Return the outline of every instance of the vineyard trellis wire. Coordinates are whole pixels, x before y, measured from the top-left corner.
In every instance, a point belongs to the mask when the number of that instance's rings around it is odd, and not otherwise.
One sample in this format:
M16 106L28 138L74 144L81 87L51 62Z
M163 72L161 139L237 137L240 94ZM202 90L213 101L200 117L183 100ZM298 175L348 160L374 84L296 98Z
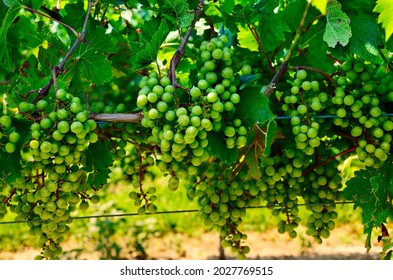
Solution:
M76 216L71 216L70 219L75 220L106 218L129 217L135 216L142 217L137 211L133 213L103 214L98 215ZM185 210L159 211L152 213L145 213L145 215L150 216L169 214L193 213L197 213L201 211L198 209L187 209ZM49 221L47 220L40 220L28 220L0 221L0 226L5 225L17 224L30 223L41 223ZM332 205L330 204L339 205L352 204L355 202L349 201L345 201L341 202L321 203L304 203L298 204L295 206L302 207L321 205ZM256 206L254 207L246 207L246 209L267 209L269 206ZM280 208L280 205L276 206Z

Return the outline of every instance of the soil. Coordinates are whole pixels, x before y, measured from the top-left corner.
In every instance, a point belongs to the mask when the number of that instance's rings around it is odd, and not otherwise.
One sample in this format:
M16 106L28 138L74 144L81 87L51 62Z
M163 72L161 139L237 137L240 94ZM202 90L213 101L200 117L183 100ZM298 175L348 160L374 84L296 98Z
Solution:
M365 235L360 238L348 226L333 230L331 236L321 244L313 243L311 239L301 234L294 240L290 239L287 235L280 235L274 230L263 233L247 233L248 237L246 243L251 246L251 251L248 255L248 259L259 259L282 260L286 259L311 260L373 260L380 259L379 252L382 252L382 244L375 243L369 253L364 246ZM234 259L237 257L225 248L225 255L220 256L219 243L220 243L218 235L214 233L205 233L191 237L178 233L171 233L159 238L151 238L145 246L146 254L147 259L158 259L213 260L219 259L224 257L227 259ZM94 246L90 246L92 250L87 250L85 245L82 252L78 251L78 244L70 242L62 246L67 255L67 259L84 259L97 260L102 258L102 252L94 251ZM32 260L39 252L39 250L30 249L27 249L16 252L0 252L0 259L17 260ZM127 249L122 249L121 259L134 259L138 258L135 252L131 252L123 253Z

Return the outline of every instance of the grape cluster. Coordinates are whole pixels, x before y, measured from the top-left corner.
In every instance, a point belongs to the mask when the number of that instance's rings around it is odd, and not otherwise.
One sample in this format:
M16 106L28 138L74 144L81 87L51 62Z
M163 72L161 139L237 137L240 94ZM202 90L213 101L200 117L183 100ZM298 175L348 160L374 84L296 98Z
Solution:
M278 232L282 234L286 232L291 238L295 238L297 235L296 229L300 222L298 205L299 198L302 194L304 183L303 171L311 165L310 157L301 152L295 147L288 147L281 156L277 155L272 157L265 158L261 158L260 166L261 170L262 178L257 184L263 195L263 199L267 201L267 207L272 209L272 216L278 216L282 213L286 217L278 222Z
M284 102L281 108L285 115L292 117L290 123L292 127L292 131L295 137L297 148L303 150L306 154L311 155L315 152L315 148L318 148L321 143L321 140L318 134L322 127L323 134L325 134L325 128L321 126L323 119L316 119L313 117L320 115L329 104L329 97L327 93L320 90L320 82L316 80L311 81L307 80L307 71L302 69L296 72L296 79L294 79L291 89L280 96Z
M159 146L162 153L162 160L169 163L173 160L180 162L186 157L191 156L190 160L193 165L198 166L207 159L209 155L205 149L208 144L207 133L211 131L223 133L228 148L241 147L247 143L246 135L248 131L239 119L234 118L235 107L240 101L240 96L237 92L235 72L232 68L231 58L233 50L225 46L228 42L228 38L224 35L209 42L203 42L200 47L201 54L198 63L203 64L197 76L197 85L192 87L189 92L191 101L185 104L180 102L168 77L159 78L157 72L151 72L149 77L143 77L139 85L140 89L137 100L137 105L143 112L142 126L151 129L150 142Z
M24 101L19 104L18 110L26 119L31 120L30 131L31 137L23 151L25 159L22 163L22 177L18 178L12 185L13 189L8 197L4 200L13 213L17 214L17 220L29 220L34 221L28 224L30 233L37 237L38 244L43 250L37 259L43 258L50 259L56 258L63 252L60 244L64 238L64 234L69 231L70 213L78 207L82 210L87 210L90 202L95 204L99 202L99 198L87 184L87 172L82 166L85 160L85 153L89 145L98 141L98 135L94 132L97 126L94 120L89 119L89 113L85 108L80 99L68 94L62 89L57 92L56 102L49 102L43 99L39 100L35 105Z
M392 113L390 104L393 100L393 74L384 67L376 67L357 57L353 57L339 65L336 72L328 78L302 69L291 73L281 91L277 91L272 98L276 99L272 108L276 114L288 116L289 120L282 118L281 122L285 126L289 125L293 128L282 130L283 137L273 144L273 155L266 159L261 158L261 168L262 178L259 184L269 207L273 208L273 215L285 214L285 219L279 222L278 229L280 233L288 232L291 237L296 237L295 229L298 224L297 209L298 196L302 198L311 212L306 223L308 235L313 236L318 243L329 236L331 231L335 226L334 220L337 216L334 202L342 199L342 180L337 166L341 156L355 151L359 159L368 167L379 168L388 158L392 137L393 122L388 113ZM274 150L274 146L286 148ZM289 143L287 139L294 139L293 143Z
M304 183L309 187L304 190L302 195L307 205L307 209L311 211L306 223L307 229L306 234L313 236L318 243L322 243L322 238L327 239L330 235L330 231L335 228L335 224L334 220L337 216L335 201L339 201L343 199L340 189L342 188L341 177L338 172L338 165L337 161L331 161L322 166L319 166L306 174L305 175L306 178Z
M230 170L223 171L223 165L217 162L212 162L201 175L201 180L195 184L193 188L190 188L188 193L191 198L198 198L201 206L199 217L207 227L213 227L219 231L222 239L222 246L225 248L231 248L232 252L237 254L240 259L244 259L246 254L250 252L250 247L242 243L247 239L247 235L241 232L238 228L246 214L245 206L260 206L259 191L258 186L246 180L245 181L246 173L242 172L235 178Z
M241 120L235 117L236 106L240 101L240 96L237 92L239 80L238 73L250 74L252 70L248 65L235 65L232 60L234 50L226 45L229 41L226 34L208 41L202 42L200 46L200 56L196 64L200 66L196 78L195 85L191 86L186 97L179 95L168 76L160 77L157 72L152 72L141 79L136 104L143 112L143 118L141 124L146 130L141 132L147 135L147 142L152 148L146 149L142 152L131 155L134 167L129 170L140 190L130 192L130 196L139 207L139 211L143 214L152 204L149 199L154 196L155 187L151 187L146 192L142 187L141 183L142 173L147 172L148 168L154 164L164 173L168 175L168 188L173 191L178 188L181 180L186 180L195 186L189 190L189 197L196 197L200 200L202 209L200 215L205 224L219 228L221 232L225 246L229 246L242 257L249 252L249 248L241 243L247 237L236 229L245 213L244 206L249 203L255 203L258 192L252 187L251 195L247 190L251 186L233 178L230 171L223 174L224 165L214 162L209 146L209 134L214 133L214 137L222 137L228 149L240 148L246 146L248 130ZM143 142L138 142L137 146L143 146ZM226 189L228 184L234 187ZM134 163L139 158L140 163Z
M240 96L238 93L238 72L245 74L250 74L252 69L249 65L243 64L240 69L240 65L234 64L233 59L234 49L227 47L229 40L225 34L217 38L211 40L202 42L200 49L200 59L197 64L199 70L197 76L197 87L193 87L190 92L192 99L196 102L202 104L211 120L213 125L212 130L216 132L224 132L226 144L229 149L236 147L240 148L246 145L246 135L248 131L239 119L234 118L235 108L240 101Z
M385 71L384 67L376 68L372 65L359 58L351 58L342 64L335 78L338 85L332 98L332 102L338 109L334 112L337 116L333 123L342 129L348 130L351 136L357 139L358 145L356 152L359 158L366 166L378 168L387 160L390 149L392 139L391 132L393 129L393 122L385 113L391 113L391 105L393 102L393 73L389 71Z
M6 106L4 111L1 105L0 110L1 114L0 119L0 146L6 153L10 153L11 154L15 152L17 144L20 142L21 136L13 123L13 119L12 115L8 114Z

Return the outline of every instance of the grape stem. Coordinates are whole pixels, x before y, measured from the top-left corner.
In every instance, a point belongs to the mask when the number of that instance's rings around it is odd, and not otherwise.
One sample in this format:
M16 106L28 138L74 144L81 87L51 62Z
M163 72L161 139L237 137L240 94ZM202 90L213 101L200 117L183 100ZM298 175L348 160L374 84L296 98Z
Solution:
M79 36L78 32L75 29L68 25L46 14L38 11L29 7L25 6L23 6L23 8L31 12L31 13L35 13L42 16L47 18L58 23L62 25L69 30L77 37Z
M296 34L291 46L283 62L273 78L269 84L266 88L264 92L265 97L266 96L270 96L271 93L274 92L276 85L281 79L284 74L288 69L288 64L289 60L294 52L298 42L301 36L304 31L304 26L306 17L309 9L311 5L311 0L308 0L300 22L296 32Z
M355 147L351 147L331 157L330 157L323 161L319 162L315 165L310 168L304 172L303 176L305 176L307 175L314 170L320 166L322 166L335 159L336 158L351 152L356 150L358 146L353 146Z
M65 73L64 68L68 60L81 42L87 44L89 43L85 40L86 34L87 26L90 14L91 8L97 4L99 0L94 2L88 1L88 5L86 14L83 26L81 33L77 33L74 29L74 32L76 39L74 43L62 60L57 66L52 66L52 76L49 80L47 84L42 88L37 90L32 90L27 93L25 98L27 98L33 93L38 93L38 94L32 103L37 103L41 99L48 94L52 86L55 82L56 78L59 74ZM51 18L53 21L58 21L52 18Z
M8 203L8 202L13 196L16 192L17 188L15 187L14 187L8 197L2 202L4 206L5 205Z
M188 89L182 86L177 83L176 74L176 69L178 64L182 58L185 54L185 47L189 39L197 21L200 15L203 14L204 0L201 0L195 9L194 16L194 18L191 24L187 30L186 33L182 39L181 43L179 47L175 52L171 60L170 65L170 72L168 76L171 79L173 87L176 89L181 88L187 91L189 91ZM178 101L177 99L176 97L176 101Z

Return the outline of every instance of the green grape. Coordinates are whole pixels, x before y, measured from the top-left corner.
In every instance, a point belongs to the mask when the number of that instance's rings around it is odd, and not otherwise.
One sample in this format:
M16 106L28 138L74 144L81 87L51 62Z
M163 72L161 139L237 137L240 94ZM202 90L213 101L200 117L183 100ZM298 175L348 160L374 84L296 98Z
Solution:
M303 105L305 104L300 104L297 109L298 113L302 115L306 114L307 112L307 106Z
M71 124L70 129L74 134L76 134L81 133L83 130L83 125L82 123L78 121L75 121Z
M67 93L65 89L59 89L56 93L56 98L58 98L60 100L65 101L67 96Z
M194 99L199 97L202 96L202 93L200 88L199 87L195 87L195 86L191 88L190 93L191 97L194 98Z
M8 139L10 143L14 143L14 144L18 142L20 139L20 134L18 132L14 131L9 134L9 139Z
M40 125L42 129L48 129L52 127L52 121L48 118L44 118L40 120Z
M189 116L185 115L180 115L182 116L179 116L177 121L180 126L183 127L187 127L189 125L190 121L190 120Z
M15 152L16 151L16 147L14 143L9 142L8 143L7 142L5 146L5 150L7 153L11 153L10 154Z
M169 190L174 191L176 191L178 189L179 185L179 180L177 176L171 176L168 181L168 186Z
M297 71L296 75L297 79L304 80L306 79L307 75L307 71L303 69L300 69L302 70Z
M233 74L233 69L229 67L225 67L221 72L221 74L224 79L228 79L232 78L234 73Z
M89 205L88 201L84 200L82 200L79 205L79 207L82 211L86 211L89 207Z
M25 113L29 111L30 109L29 103L28 103L24 101L22 101L21 103L20 101L18 108L20 112Z
M363 132L361 127L357 126L355 127L353 127L351 131L351 135L354 137L359 137Z
M304 81L301 86L303 89L303 90L307 91L311 89L312 87L310 82L308 81Z
M244 66L243 64L241 71L243 75L251 75L252 73L252 67L249 65L245 64Z

